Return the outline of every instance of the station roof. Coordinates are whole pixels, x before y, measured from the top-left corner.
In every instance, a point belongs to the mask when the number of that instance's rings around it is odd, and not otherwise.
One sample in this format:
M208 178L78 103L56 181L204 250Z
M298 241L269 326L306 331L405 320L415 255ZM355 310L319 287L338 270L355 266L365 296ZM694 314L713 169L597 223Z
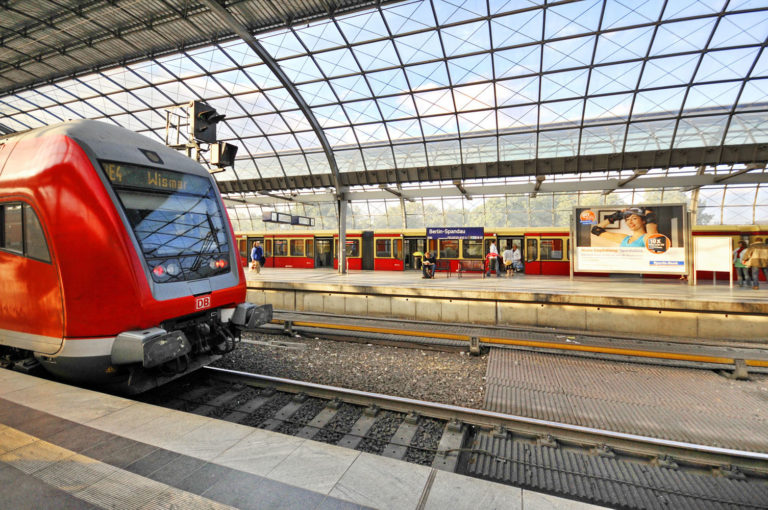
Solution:
M766 181L765 164L768 159L768 5L750 0L663 1L589 0L578 1L430 0L385 3L349 1L152 1L148 0L63 3L44 0L5 1L0 32L0 131L24 130L73 118L103 119L166 142L166 110L196 99L205 101L227 117L218 127L218 138L239 147L235 168L214 175L230 205L311 204L321 216L341 189L350 200L399 203L404 218L415 201L428 199L455 200L526 193L530 201L543 194L675 188L684 192L704 186L749 185L753 191ZM754 196L752 222L758 221L759 190Z

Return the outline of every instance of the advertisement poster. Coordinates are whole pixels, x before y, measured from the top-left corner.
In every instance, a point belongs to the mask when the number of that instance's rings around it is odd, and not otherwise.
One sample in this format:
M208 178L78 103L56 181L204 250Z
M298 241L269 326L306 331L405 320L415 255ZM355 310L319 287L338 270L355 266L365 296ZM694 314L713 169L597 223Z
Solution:
M575 208L574 272L584 272L686 274L686 205L654 205L638 204L629 206L624 205Z

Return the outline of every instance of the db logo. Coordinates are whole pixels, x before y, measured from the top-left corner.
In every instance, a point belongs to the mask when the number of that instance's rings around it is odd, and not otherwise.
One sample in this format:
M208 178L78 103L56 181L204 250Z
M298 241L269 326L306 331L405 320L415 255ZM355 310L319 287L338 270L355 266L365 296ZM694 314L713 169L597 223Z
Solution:
M195 309L198 310L204 309L210 307L210 296L204 296L200 297L195 298Z
M594 212L590 210L585 210L580 213L579 219L582 224L594 224L596 221L596 217Z
M668 250L670 246L670 242L668 238L662 234L656 234L648 235L646 238L646 247L651 253L658 254L664 253Z

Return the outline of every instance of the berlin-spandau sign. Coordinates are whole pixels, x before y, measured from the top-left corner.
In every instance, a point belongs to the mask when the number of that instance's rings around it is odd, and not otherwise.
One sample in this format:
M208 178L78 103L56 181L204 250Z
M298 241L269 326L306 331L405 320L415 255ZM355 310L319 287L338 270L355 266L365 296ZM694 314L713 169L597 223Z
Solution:
M427 238L432 239L483 239L484 235L484 227L437 227L435 228L427 228Z

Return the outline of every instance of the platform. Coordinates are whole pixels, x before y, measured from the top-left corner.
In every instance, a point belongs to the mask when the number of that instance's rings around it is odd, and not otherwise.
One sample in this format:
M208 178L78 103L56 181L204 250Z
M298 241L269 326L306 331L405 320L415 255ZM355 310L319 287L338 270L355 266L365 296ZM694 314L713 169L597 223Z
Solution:
M326 269L263 268L261 273L247 272L249 301L261 304L270 303L278 310L319 312L352 315L494 325L522 325L565 329L594 333L622 333L661 337L682 337L694 339L730 340L766 343L768 328L768 285L756 290L706 282L694 287L685 281L635 278L584 277L516 275L512 278L482 278L478 275L465 275L462 279L439 272L434 279L422 279L420 272L351 271L345 275Z
M53 382L0 369L0 506L20 510L46 508L69 509L225 509L229 508L332 509L380 508L385 509L553 509L589 509L593 506L348 449L163 408Z

